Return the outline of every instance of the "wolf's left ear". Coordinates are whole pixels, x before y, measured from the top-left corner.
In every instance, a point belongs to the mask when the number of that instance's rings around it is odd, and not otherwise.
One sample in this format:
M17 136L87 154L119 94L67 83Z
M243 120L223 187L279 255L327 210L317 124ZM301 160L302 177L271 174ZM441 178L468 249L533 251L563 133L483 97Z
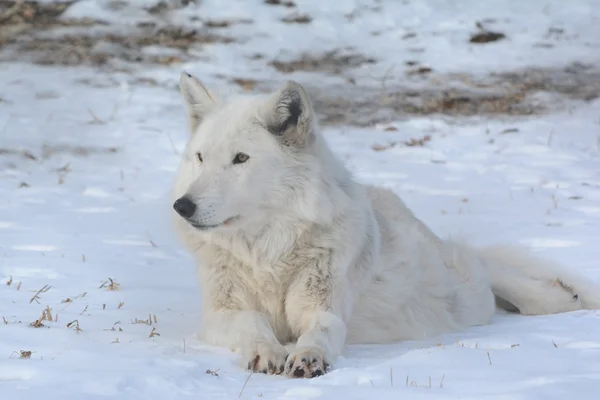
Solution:
M274 135L281 138L282 142L287 145L303 147L312 140L313 130L313 111L310 99L304 88L298 83L294 81L287 81L272 95L267 102L266 127Z
M194 133L204 118L205 115L215 106L216 102L213 96L197 78L184 71L181 75L179 86L185 102L189 117L191 133Z

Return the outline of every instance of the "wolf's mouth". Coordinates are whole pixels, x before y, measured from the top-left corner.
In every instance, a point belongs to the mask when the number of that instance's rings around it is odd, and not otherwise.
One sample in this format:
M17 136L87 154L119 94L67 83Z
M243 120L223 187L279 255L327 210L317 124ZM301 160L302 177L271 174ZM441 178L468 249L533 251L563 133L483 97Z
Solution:
M217 224L208 225L204 224L198 224L191 221L189 221L190 225L197 229L205 231L208 230L216 228L220 226L225 226L229 225L240 218L240 215L228 218L221 223Z

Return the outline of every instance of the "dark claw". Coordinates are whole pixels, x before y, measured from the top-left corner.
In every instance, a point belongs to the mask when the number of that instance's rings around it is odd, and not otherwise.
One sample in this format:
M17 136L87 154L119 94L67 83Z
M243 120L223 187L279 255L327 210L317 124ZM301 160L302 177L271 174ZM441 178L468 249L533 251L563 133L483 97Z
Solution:
M256 356L253 360L249 362L248 367L249 370L255 371L260 360L260 355L256 355Z
M288 370L291 370L293 366L293 361L290 361L287 366Z
M314 371L311 376L312 378L317 377L323 375L323 372L319 369L318 369Z
M284 365L281 365L279 369L279 372L280 374L284 372Z
M268 368L270 371L273 370L274 366L272 362L270 360L268 363Z
M312 363L317 363L317 358L313 358Z
M293 373L294 376L297 377L303 377L304 375L304 370L300 367L296 367L296 368Z
M268 372L268 370L267 369L263 369L262 372L263 374L267 374Z
M302 363L306 363L307 362L306 358L303 358L301 359Z

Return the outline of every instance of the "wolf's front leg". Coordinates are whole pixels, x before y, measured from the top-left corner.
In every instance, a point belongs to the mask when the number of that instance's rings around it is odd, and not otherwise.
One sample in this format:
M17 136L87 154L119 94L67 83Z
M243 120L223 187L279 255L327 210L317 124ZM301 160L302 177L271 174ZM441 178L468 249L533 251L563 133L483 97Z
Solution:
M277 339L266 315L252 308L254 301L248 297L251 291L245 289L242 281L236 278L234 273L237 267L242 268L227 260L234 267L230 268L221 268L215 267L201 270L201 281L203 285L203 335L205 340L212 344L241 351L243 366L255 372L274 374L281 374L288 353Z
M341 306L343 296L341 292L343 288L341 282L337 282L331 273L319 277L309 273L291 288L286 300L286 311L291 328L299 337L295 349L288 357L285 368L285 374L290 377L298 378L302 377L309 378L322 375L328 371L331 364L341 353L344 347L347 329L343 317ZM320 274L326 271L320 271L316 274Z
M281 374L284 369L284 365L288 352L277 340L265 315L257 311L247 310L220 310L208 312L205 318L204 339L215 345L241 350L243 367L255 372L259 372L267 374Z

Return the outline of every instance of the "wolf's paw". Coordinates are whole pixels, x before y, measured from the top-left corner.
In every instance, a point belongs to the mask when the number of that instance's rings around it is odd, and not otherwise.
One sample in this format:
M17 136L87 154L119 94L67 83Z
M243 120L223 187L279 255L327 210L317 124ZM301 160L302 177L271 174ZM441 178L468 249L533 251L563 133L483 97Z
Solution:
M270 374L282 374L284 370L285 361L288 354L285 348L280 343L260 342L246 351L243 358L248 370L259 373Z
M288 356L285 367L285 375L292 378L312 378L317 377L329 372L330 364L328 363L322 350L317 348L298 348L297 350Z

